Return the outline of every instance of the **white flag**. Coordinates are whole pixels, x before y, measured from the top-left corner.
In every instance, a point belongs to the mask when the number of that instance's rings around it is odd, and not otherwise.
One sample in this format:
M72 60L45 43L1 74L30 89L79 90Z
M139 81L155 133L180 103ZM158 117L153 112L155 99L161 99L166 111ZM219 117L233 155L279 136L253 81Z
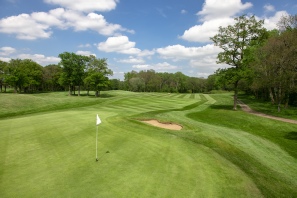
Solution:
M97 113L96 125L98 125L102 122L101 121L99 117Z

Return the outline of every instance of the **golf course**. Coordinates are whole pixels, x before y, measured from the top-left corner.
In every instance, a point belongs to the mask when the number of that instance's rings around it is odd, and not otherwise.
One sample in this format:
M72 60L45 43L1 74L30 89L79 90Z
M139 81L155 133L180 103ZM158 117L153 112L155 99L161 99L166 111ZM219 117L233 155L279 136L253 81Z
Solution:
M124 91L102 91L101 97L87 96L68 96L66 92L41 93L37 94L24 94L0 93L0 198L20 197L24 198L41 197L163 197L254 197L297 197L297 125L254 115L244 112L239 106L237 111L232 110L233 104L232 93L203 94L157 93L139 93ZM181 125L182 130L174 130L157 127L144 122L150 120L156 120L161 123ZM103 122L96 127L96 117L97 113ZM98 129L97 148L99 161L96 161L96 133Z

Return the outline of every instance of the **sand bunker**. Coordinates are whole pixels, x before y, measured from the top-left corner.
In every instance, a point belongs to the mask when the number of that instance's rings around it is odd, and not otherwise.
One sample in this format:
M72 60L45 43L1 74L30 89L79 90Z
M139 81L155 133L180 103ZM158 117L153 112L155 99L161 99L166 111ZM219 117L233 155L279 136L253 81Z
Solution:
M157 127L173 130L181 130L182 128L182 126L176 124L168 123L160 123L159 121L155 120L144 120L146 121L141 121L143 122Z

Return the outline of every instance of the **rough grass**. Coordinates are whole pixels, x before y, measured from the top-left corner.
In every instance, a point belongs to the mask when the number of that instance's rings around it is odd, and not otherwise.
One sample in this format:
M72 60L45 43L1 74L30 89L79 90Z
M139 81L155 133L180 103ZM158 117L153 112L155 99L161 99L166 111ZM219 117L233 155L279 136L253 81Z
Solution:
M295 106L288 106L286 109L284 105L281 105L281 110L282 111L278 112L278 108L277 104L274 104L270 103L272 102L259 100L252 96L242 94L238 96L242 101L248 104L253 110L257 111L270 115L292 119L297 120L297 107Z
M241 111L232 111L232 99L230 94L174 94L150 93L135 93L119 91L104 92L108 97L103 98L81 97L68 97L66 93L55 93L40 95L29 95L31 107L27 107L25 100L18 106L8 105L0 121L0 197L235 197L297 197L297 187L297 139L294 135L297 131L297 126L251 115ZM139 122L138 119L157 119L165 122L169 121L182 124L184 128L180 131L170 131ZM95 120L97 112L103 122L98 127L98 140L99 162L95 162L95 135L96 131ZM3 97L10 97L11 104L17 103L19 95L0 94L0 101L4 101ZM21 112L22 116L13 117L12 111L17 115ZM35 111L29 111L33 106Z

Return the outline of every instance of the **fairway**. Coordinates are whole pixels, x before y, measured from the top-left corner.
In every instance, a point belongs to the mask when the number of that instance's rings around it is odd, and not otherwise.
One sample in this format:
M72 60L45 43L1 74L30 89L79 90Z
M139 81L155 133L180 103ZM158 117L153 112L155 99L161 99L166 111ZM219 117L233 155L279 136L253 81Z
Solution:
M25 103L21 103L23 95L10 95L0 94L0 101L4 102L7 97L20 103L9 112L4 112L0 117L0 198L17 197L297 197L297 139L288 135L297 133L297 125L259 117L239 110L232 111L232 99L230 94L178 94L156 93L137 93L121 91L107 91L104 98L80 97L68 97L60 93L26 95ZM169 130L150 125L140 121L150 119L182 125L182 130ZM98 126L98 162L96 162L95 140L96 136L96 113L103 122ZM28 103L34 100L33 110L21 106Z

